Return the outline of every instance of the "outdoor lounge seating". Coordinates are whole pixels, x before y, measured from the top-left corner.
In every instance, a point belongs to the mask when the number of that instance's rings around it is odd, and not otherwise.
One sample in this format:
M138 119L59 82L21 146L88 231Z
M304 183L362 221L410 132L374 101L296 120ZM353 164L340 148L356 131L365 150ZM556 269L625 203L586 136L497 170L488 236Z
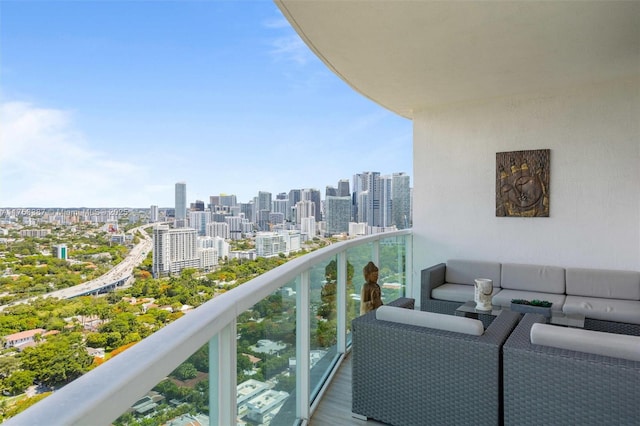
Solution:
M572 314L585 315L587 327L611 329L612 325L607 322L617 322L622 329L631 325L632 329L640 327L640 271L631 271L579 268L565 268L557 266L522 264L467 260L450 260L422 270L421 277L421 310L451 314L464 302L473 300L475 278L488 278L493 280L494 289L492 300L493 306L509 307L512 299L545 300L553 303L551 310Z
M605 336L589 330L576 330L553 326L544 331L556 336L541 336L531 332L535 324L544 323L544 316L526 313L503 347L504 401L504 425L579 424L609 424L624 425L637 424L640 417L640 361L622 358L633 358L640 342L640 337L615 335ZM604 338L616 341L615 345L600 341ZM612 331L619 331L619 326L611 321ZM602 355L603 347L610 356ZM600 320L599 325L607 323ZM537 344L532 343L532 337Z
M383 307L352 320L352 412L355 416L369 418L395 425L449 424L454 425L471 424L496 425L501 423L501 348L520 317L517 313L504 311L484 330L480 322L473 319L419 311L411 311L388 306ZM439 323L452 323L479 335L436 329ZM407 322L432 324L428 327L401 323L402 311L406 311ZM378 319L378 314L390 320Z

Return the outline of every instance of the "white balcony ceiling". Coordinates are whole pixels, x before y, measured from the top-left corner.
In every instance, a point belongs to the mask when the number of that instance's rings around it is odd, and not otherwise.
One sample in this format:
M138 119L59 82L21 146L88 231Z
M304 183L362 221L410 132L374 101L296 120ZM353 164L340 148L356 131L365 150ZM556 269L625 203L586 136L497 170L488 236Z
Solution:
M414 112L434 107L482 99L529 94L546 94L558 89L624 78L640 74L640 1L491 2L471 1L435 1L275 0L277 4L296 31L321 60L355 90L383 106L405 117L412 118Z

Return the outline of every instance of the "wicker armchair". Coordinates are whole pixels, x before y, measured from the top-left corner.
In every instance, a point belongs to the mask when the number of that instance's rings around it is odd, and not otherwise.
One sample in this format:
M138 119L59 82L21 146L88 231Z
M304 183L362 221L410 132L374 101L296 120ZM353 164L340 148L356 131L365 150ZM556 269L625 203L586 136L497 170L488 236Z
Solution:
M504 401L504 425L636 425L640 417L640 362L539 345L530 344L530 333L533 323L546 321L541 315L526 314L503 347ZM600 321L599 331L618 332L620 327L613 322L611 330L607 330L606 322Z
M481 337L386 321L377 320L375 311L352 320L352 411L354 416L370 418L394 425L496 425L501 423L501 347L517 323L520 315L505 310L494 320Z

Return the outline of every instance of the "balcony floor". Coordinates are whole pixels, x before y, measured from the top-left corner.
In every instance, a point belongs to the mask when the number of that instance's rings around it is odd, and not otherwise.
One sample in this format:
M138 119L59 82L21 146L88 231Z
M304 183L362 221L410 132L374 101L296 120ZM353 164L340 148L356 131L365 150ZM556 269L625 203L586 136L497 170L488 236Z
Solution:
M352 361L349 353L339 368L318 406L311 418L309 424L311 426L333 426L338 425L345 426L384 425L386 424L372 420L366 421L360 420L351 416L351 406L352 402L351 387Z

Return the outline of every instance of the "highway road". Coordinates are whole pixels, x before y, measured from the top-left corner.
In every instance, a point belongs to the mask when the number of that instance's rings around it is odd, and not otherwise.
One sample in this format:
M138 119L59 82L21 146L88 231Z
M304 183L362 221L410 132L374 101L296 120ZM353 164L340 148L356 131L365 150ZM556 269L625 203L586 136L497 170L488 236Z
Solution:
M144 229L151 225L147 224L127 231L127 233L134 233L138 230L141 235L140 242L132 248L127 257L102 276L87 282L78 285L37 296L12 302L10 304L0 306L0 312L9 306L13 306L17 304L26 303L39 297L53 297L61 299L68 299L89 294L96 294L110 287L124 286L133 280L133 269L144 261L152 249L152 239Z

